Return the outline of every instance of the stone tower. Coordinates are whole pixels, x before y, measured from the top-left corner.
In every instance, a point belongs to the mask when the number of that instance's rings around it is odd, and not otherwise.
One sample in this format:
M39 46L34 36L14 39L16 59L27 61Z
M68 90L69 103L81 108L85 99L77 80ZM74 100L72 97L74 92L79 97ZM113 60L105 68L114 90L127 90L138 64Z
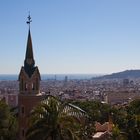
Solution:
M28 35L26 52L25 57L24 64L21 68L19 76L19 94L18 98L19 114L19 140L25 140L25 135L28 128L28 119L31 111L42 99L42 97L40 93L40 81L41 79L38 67L36 65L35 67L35 62L33 54L32 39L31 40L30 26L31 18L29 15L27 24L29 24L29 28Z

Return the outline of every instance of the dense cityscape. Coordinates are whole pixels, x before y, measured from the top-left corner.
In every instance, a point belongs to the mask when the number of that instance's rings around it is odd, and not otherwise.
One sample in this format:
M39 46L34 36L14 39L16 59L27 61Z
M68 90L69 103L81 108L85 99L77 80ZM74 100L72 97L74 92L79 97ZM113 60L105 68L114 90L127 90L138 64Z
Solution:
M64 79L58 80L54 78L55 79L42 80L40 84L40 91L43 96L47 95L55 97L61 101L65 101L70 102L78 106L84 110L86 110L88 115L92 117L91 121L94 125L94 130L93 128L89 128L92 130L93 129L93 130L88 137L82 138L83 139L104 139L102 140L108 139L106 140L111 139L111 132L116 133L117 130L121 131L122 127L124 129L123 118L126 113L126 109L124 112L124 108L128 107L132 102L136 101L138 105L136 106L138 111L136 112L139 114L140 110L139 111L140 95L140 80L139 78L123 79L120 78L116 79L100 79L96 78L84 79L69 79L68 76L65 76ZM18 106L19 83L19 81L15 81L11 80L7 81L2 81L1 79L0 84L0 99L5 101L10 107L15 108ZM139 132L140 128L140 120L139 116L138 114L137 116L137 121L133 119L135 127L138 129L138 133L135 139L134 132L132 132L132 136L128 138L127 136L128 134L124 136L119 132L113 136L114 138L122 140L132 139L136 140L140 136ZM121 118L119 118L122 122L117 123L118 119L113 116L112 115L111 124L114 123L115 127L114 128L108 124L109 119L112 114L115 115ZM103 106L104 110L101 110L101 116L96 114L98 110L99 111L100 111L100 107L95 108L95 107L97 103ZM118 114L117 112L111 114L111 113L111 109L113 113L114 110L119 110ZM133 123L132 118L126 123ZM134 117L136 117L133 113L132 115ZM109 131L109 137L107 133L107 132ZM110 114L106 116L106 113ZM137 128L136 125L136 121L137 123ZM103 124L104 123L103 127L101 124ZM93 106L92 110L91 106ZM110 127L109 129L108 131L108 127ZM110 105L110 110L109 108ZM131 127L130 130L132 129ZM102 132L97 132L100 131Z
M112 105L119 104L124 105L122 104L127 104L132 101L136 99L140 98L140 78L135 79L131 80L129 79L103 79L99 80L95 78L96 79L77 79L79 80L73 79L68 80L68 76L64 76L66 77L62 80L52 79L46 80L42 80L41 83L40 87L41 93L45 94L49 94L53 96L59 97L62 100L74 100L85 101L83 100L92 101L97 100L101 102L107 103ZM7 103L10 105L17 106L18 102L14 100L13 99L14 97L16 100L19 92L19 82L17 81L0 81L0 97L2 98L6 98ZM10 97L11 99L11 105L10 102ZM13 103L12 104L12 99L13 101Z

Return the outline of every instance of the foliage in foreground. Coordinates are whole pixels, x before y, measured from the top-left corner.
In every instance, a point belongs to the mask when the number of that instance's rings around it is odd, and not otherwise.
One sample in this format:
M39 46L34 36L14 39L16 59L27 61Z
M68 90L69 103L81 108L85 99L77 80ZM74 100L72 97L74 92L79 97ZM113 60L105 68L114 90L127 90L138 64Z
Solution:
M27 140L68 140L75 140L79 139L78 136L80 132L80 126L81 126L80 122L76 116L72 115L73 109L71 108L67 109L69 108L65 107L69 105L56 100L54 97L50 97L45 100L38 106L34 109L31 115L30 122L30 126L27 132L26 137L27 135Z
M10 110L10 109L7 104L3 101L0 101L0 140L16 140L17 136L17 123L16 119L13 114Z
M31 124L32 124L27 134L29 140L41 138L44 136L44 140L70 140L74 139L87 140L91 138L95 131L94 125L95 121L98 121L102 123L109 121L109 117L110 118L114 124L114 126L112 134L110 138L112 140L136 140L140 139L140 100L136 100L125 106L112 106L96 101L73 101L70 103L74 104L79 107L86 111L89 117L87 121L86 119L86 124L82 125L80 125L78 120L75 117L67 115L74 110L68 110L71 112L63 112L64 109L67 104L58 102L56 99L52 98L47 101L48 103L49 104L43 103L34 110L33 115L31 119Z
M84 102L78 101L73 101L74 104L80 107L86 111L90 117L91 122L93 125L95 121L98 121L102 123L103 123L110 120L108 119L111 118L113 123L115 127L114 127L111 139L122 140L136 140L140 139L140 99L139 99L132 101L130 104L126 105L115 106L111 106L107 104L104 104L100 102L96 101L82 101Z

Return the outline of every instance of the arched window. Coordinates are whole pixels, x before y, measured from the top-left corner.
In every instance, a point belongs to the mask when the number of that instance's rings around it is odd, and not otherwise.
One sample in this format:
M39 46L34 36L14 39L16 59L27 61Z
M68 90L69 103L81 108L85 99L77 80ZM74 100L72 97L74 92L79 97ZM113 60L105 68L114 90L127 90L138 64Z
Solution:
M35 85L36 84L32 83L32 90L35 90Z
M28 86L26 82L25 83L25 92L27 90L27 86Z

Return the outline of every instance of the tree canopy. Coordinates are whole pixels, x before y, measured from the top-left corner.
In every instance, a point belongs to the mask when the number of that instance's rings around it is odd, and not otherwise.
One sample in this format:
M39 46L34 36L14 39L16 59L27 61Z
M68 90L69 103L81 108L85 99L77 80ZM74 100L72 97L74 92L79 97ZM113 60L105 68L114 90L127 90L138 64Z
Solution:
M73 108L67 104L68 103L58 101L56 98L52 97L48 97L47 99L43 101L32 111L30 121L30 126L27 132L26 137L27 135L27 140L39 140L37 139L44 140L76 140L80 138L78 137L80 133L81 125L79 118L74 114L76 113L80 113L78 109L77 111L76 108Z
M1 99L0 104L0 140L16 140L17 136L17 123L16 119L13 114L10 110L10 109L7 104L3 101Z

